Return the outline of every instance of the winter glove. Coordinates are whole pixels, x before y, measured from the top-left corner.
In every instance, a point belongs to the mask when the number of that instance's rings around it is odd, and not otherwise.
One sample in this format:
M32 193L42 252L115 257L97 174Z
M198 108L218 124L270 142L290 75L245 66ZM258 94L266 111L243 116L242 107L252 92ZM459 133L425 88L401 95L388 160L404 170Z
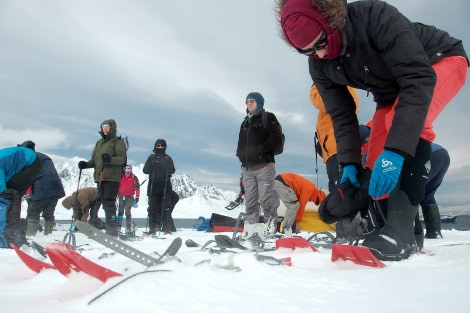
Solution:
M340 181L340 184L345 183L348 179L355 187L359 188L360 186L360 184L358 180L357 179L357 174L358 172L356 166L352 165L346 165L343 169L343 173L342 177Z
M139 198L135 198L135 203L138 203L139 202Z
M88 168L87 167L87 162L85 161L79 161L78 166L78 167L80 170Z
M404 161L404 157L392 151L384 150L379 156L374 165L370 181L369 190L369 195L374 198L378 198L390 193L395 187L397 183L401 173L402 167Z
M101 156L102 160L104 164L110 164L111 162L111 156L107 153L103 153Z

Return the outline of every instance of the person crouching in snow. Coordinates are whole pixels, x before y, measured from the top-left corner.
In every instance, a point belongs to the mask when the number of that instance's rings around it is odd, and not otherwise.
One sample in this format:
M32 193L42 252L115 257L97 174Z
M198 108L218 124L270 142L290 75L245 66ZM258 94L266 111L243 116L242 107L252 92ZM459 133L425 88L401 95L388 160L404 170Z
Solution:
M300 223L304 214L306 206L308 202L314 202L317 206L326 196L325 192L317 188L314 183L299 175L292 173L281 173L275 177L274 188L280 199L286 207L286 210L284 218L284 228L285 237L291 237L293 231L297 234L300 230Z

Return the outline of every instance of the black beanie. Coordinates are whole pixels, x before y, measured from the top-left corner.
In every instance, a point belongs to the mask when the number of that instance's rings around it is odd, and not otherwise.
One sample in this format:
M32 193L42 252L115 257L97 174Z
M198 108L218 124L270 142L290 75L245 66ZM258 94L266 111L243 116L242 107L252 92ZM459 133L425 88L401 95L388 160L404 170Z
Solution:
M29 140L25 141L21 144L16 145L19 146L31 149L31 150L35 151L35 143L33 141Z
M263 109L264 107L264 97L258 92L250 92L246 97L245 103L247 99L253 99L256 101L257 105L257 111ZM248 110L247 108L247 112L248 114Z

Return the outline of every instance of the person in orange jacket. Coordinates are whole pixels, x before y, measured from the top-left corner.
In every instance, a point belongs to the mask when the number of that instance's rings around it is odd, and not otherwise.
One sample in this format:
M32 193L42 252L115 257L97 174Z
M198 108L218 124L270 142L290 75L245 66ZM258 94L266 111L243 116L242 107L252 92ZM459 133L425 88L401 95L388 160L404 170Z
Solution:
M338 166L336 140L330 115L326 111L324 104L315 84L313 84L310 90L310 98L314 107L318 109L318 113L315 136L318 142L316 142L315 147L316 152L321 156L326 167L328 178L328 190L331 192L338 184L340 177L339 164ZM348 89L353 98L356 105L356 115L360 107L359 106L358 95L356 89L348 86Z
M319 205L320 203L326 196L325 192L317 188L314 183L297 174L291 173L281 173L275 177L274 189L279 197L286 207L286 211L284 215L284 229L285 237L290 237L293 231L298 232L300 231L300 223L304 214L306 205L309 201ZM293 226L295 222L295 230Z

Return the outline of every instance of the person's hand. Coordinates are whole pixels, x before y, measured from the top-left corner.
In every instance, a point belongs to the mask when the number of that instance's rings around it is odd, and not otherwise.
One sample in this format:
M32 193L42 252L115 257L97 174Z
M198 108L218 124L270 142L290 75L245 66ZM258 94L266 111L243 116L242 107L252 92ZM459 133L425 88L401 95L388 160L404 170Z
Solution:
M344 183L349 180L355 187L359 188L360 186L360 184L358 180L357 179L357 174L358 172L356 166L352 165L346 165L343 169L343 173L342 177L340 181L340 184Z
M111 156L107 153L103 153L101 156L102 160L104 164L110 164L111 162Z
M139 202L139 198L135 198L135 203L137 204Z
M87 168L87 162L85 161L79 161L78 164L78 168L81 170Z
M295 224L295 233L299 233L301 230L300 224L301 223L297 222Z
M400 176L404 160L404 157L392 151L384 150L379 156L374 165L370 181L369 188L369 195L374 198L378 198L390 193L395 187L397 183Z

